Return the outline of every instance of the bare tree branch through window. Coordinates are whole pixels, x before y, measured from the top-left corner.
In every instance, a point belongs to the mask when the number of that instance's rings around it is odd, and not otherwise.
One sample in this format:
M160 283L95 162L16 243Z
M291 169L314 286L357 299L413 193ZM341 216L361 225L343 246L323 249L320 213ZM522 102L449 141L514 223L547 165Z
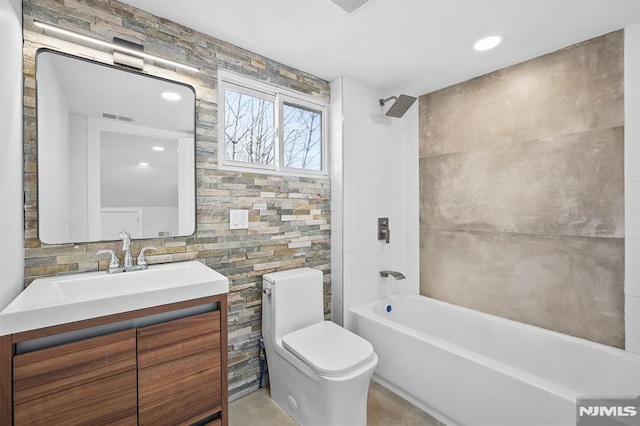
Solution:
M322 165L321 162L322 142L321 114L320 112L307 109L285 103L283 107L283 131L284 163L285 167L291 167L309 170L321 170Z
M325 112L325 106L310 99L298 98L286 93L279 93L276 87L272 93L267 86L253 87L250 83L229 81L222 82L222 89L224 96L224 105L221 113L224 117L223 130L224 146L220 151L222 165L227 162L235 167L242 167L241 162L255 167L292 173L308 171L312 174L325 171L323 123Z
M262 164L274 164L274 102L242 93L226 90L225 95L225 155L228 160L235 161Z

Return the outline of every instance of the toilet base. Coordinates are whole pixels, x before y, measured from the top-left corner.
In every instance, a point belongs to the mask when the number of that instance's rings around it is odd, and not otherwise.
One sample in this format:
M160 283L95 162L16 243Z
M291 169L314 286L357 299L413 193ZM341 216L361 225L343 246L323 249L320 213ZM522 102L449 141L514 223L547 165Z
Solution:
M286 360L276 356L277 363L268 358L271 396L272 400L297 422L304 426L367 426L367 401L369 385L378 361L377 356L367 365L345 377L327 377L319 375L303 364L297 367ZM301 368L306 369L304 373Z

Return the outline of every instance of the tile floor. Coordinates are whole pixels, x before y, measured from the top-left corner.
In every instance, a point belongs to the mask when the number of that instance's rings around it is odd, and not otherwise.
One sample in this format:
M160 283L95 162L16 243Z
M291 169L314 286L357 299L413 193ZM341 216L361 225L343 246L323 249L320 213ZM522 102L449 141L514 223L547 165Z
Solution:
M443 424L403 399L399 397L376 382L372 382L369 390L368 403L368 426L442 426ZM230 426L296 426L295 422L270 399L268 389L265 388L245 396L231 403L229 409L229 420Z

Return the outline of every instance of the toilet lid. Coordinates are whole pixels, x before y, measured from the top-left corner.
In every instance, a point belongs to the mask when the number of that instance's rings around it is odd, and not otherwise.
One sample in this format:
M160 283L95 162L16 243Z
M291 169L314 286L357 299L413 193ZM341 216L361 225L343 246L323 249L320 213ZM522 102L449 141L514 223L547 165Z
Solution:
M321 375L328 376L341 376L353 371L370 362L374 356L373 346L366 340L330 321L323 321L290 333L283 337L283 346Z

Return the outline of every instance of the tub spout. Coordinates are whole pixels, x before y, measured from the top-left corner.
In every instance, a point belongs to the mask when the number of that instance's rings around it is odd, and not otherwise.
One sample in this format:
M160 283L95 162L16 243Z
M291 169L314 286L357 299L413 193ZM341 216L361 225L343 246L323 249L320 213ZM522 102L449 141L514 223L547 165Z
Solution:
M380 271L381 278L382 277L388 277L390 274L396 281L399 280L407 278L401 273L396 271L392 271L386 270L384 271Z

